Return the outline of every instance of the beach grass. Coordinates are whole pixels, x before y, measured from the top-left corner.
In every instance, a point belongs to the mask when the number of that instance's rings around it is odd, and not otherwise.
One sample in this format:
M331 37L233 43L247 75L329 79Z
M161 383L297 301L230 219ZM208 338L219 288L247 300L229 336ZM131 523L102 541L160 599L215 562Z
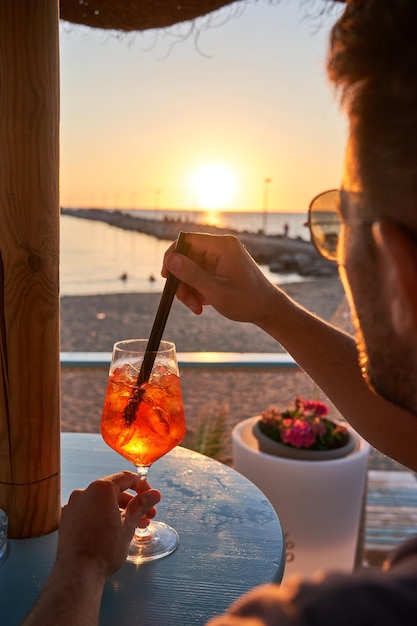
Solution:
M217 460L224 461L226 454L226 445L228 434L228 406L226 402L221 404L213 404L207 412L203 410L197 418L194 431L188 430L182 445L188 448Z

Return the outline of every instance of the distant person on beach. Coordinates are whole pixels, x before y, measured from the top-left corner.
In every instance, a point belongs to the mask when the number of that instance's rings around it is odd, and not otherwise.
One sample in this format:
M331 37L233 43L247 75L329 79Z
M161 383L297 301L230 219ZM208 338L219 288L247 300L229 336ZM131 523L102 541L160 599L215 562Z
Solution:
M289 225L286 221L283 226L283 237L286 238L289 236Z
M349 117L349 137L341 192L334 194L335 219L340 221L340 236L334 249L356 327L356 340L323 322L289 299L282 290L268 282L250 256L234 237L190 234L186 237L191 246L189 258L167 251L162 274L170 271L182 281L177 296L197 315L209 304L229 319L254 323L279 341L314 379L352 425L375 447L417 471L417 72L417 0L348 0L343 14L332 30L328 66L329 77L339 89ZM358 570L351 575L330 573L307 580L289 578L285 583L264 585L241 598L227 613L210 621L210 626L414 626L417 622L417 539L411 539L400 546L383 569ZM158 502L158 493L145 490L140 496L122 502L122 491L131 479L117 479L112 489L107 478L72 496L62 515L56 564L37 605L25 621L25 626L50 624L91 626L98 623L101 593L106 578L123 563L135 523ZM112 524L111 539L97 544L100 528L104 528ZM323 253L331 252L325 238L316 243Z

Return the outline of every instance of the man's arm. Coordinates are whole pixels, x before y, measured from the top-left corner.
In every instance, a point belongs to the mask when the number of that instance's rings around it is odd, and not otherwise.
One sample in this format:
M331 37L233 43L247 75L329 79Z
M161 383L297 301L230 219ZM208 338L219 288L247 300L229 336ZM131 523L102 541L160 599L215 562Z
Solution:
M358 363L357 349L353 338L309 312L291 299L279 288L268 281L254 261L236 238L232 236L218 236L187 233L187 243L192 245L187 257L173 253L172 247L166 253L162 273L171 272L182 281L177 292L177 297L196 314L200 314L206 304L211 305L224 316L233 320L253 323L276 339L294 358L302 369L314 380L349 423L368 441L378 449L403 464L415 470L417 466L415 451L417 444L417 432L415 416L395 406L372 392L363 380Z
M53 626L57 625L64 626L93 626L98 625L101 599L105 580L95 575L93 571L88 569L84 570L77 568L73 570L71 566L67 568L63 565L55 565L47 581L39 599L29 615L23 622L23 626Z

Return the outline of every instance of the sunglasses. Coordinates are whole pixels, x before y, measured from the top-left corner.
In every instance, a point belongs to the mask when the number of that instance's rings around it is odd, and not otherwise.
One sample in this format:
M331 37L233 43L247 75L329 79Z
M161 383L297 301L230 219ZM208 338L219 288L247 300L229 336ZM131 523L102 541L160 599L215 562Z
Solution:
M333 189L324 192L316 196L309 205L308 220L306 224L309 228L312 241L319 254L328 260L334 262L338 262L338 246L341 226L357 224L364 225L371 225L376 222L373 218L350 221L343 220L340 209L341 199L341 190Z

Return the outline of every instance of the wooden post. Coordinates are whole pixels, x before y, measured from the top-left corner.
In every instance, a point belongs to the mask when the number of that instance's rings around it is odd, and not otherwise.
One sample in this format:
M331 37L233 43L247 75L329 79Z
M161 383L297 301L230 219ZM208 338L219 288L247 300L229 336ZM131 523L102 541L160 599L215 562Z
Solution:
M59 282L59 207L58 184L59 132L59 13L57 0L1 0L0 5L0 507L9 515L9 537L23 538L47 533L57 528L60 510Z

